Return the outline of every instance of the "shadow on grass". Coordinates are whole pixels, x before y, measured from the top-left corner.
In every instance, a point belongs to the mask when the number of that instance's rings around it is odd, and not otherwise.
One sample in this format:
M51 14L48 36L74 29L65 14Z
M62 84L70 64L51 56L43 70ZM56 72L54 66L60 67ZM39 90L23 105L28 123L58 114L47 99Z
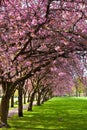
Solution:
M10 119L9 118L9 123L11 126L12 127L8 130L87 130L87 100L83 100L75 98L53 98L45 103L44 105L40 106L34 106L33 110L34 111L30 112L25 111L24 113L24 117L19 118L16 116L15 116ZM3 130L5 130L4 128Z

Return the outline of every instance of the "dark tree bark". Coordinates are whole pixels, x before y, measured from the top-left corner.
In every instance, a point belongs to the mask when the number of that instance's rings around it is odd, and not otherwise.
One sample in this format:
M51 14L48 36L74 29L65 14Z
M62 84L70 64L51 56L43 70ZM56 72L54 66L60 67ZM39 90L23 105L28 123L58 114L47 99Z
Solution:
M11 107L14 107L14 95L12 95L11 100Z
M38 93L37 102L37 106L40 106L41 104L41 94L43 93L39 92Z
M8 113L9 109L9 98L7 96L3 96L1 102L1 111L0 109L1 113L1 123L4 127L8 127L9 126L7 122Z
M29 101L31 102L29 102L28 111L32 111L33 103L36 92L35 91L31 94L30 99Z
M7 82L4 82L2 78L2 85L3 95L1 100L0 111L1 116L0 114L1 118L1 122L0 127L9 127L8 123L7 122L8 113L9 109L9 103L11 95L9 92L10 87L11 83Z
M24 104L26 104L26 92L24 92Z
M29 102L30 98L30 92L28 92L28 97L27 102Z
M27 102L29 102L30 95L28 93L28 97Z
M23 107L22 98L23 90L21 84L19 84L18 91L18 116L21 117L23 116Z

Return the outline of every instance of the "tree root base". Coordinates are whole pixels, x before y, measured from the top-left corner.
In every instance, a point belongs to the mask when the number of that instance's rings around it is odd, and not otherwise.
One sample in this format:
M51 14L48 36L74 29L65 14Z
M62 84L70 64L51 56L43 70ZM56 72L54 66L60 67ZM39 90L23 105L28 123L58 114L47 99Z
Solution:
M0 122L0 128L12 128L8 125L10 124L6 124L2 122Z

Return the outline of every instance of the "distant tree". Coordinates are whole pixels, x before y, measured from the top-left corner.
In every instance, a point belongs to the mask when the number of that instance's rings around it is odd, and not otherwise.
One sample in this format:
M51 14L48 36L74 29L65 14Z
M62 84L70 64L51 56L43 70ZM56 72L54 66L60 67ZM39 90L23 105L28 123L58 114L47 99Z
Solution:
M8 112L9 108L9 101L17 85L27 79L34 75L37 71L39 71L44 67L48 65L54 60L55 60L60 57L68 58L68 56L77 54L80 55L80 51L83 55L84 50L87 54L87 25L86 14L87 10L86 5L87 4L85 0L81 0L80 2L76 0L72 1L72 0L68 1L60 0L39 0L35 1L27 0L14 0L16 1L10 0L1 0L0 3L0 81L2 85L3 91L3 95L1 103L1 122L2 122L7 126L8 126L7 121ZM20 73L24 74L21 78ZM32 66L33 64L33 68L32 70Z

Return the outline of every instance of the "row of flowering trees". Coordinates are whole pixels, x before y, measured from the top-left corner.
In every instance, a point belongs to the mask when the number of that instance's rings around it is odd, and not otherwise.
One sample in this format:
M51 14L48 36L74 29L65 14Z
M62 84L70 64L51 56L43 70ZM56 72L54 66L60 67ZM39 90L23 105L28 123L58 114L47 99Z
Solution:
M15 90L17 86L23 83L26 79L30 78L47 66L57 59L58 60L62 58L70 59L70 58L74 57L74 60L78 62L78 57L80 62L77 64L80 68L79 70L81 75L82 73L82 69L84 65L84 69L86 72L86 68L83 61L82 63L82 57L87 57L87 13L86 15L87 9L87 4L85 0L76 0L72 1L72 0L68 1L60 0L35 0L37 1L31 0L1 0L0 3L0 83L2 84L3 94L2 100L1 103L1 121L6 124L7 124L7 119L9 107L9 101ZM75 75L74 71L75 72L77 71L77 67L72 67L69 69L73 71L70 71ZM66 65L66 61L61 61L64 62ZM66 73L69 74L69 72ZM69 61L68 59L67 62Z

